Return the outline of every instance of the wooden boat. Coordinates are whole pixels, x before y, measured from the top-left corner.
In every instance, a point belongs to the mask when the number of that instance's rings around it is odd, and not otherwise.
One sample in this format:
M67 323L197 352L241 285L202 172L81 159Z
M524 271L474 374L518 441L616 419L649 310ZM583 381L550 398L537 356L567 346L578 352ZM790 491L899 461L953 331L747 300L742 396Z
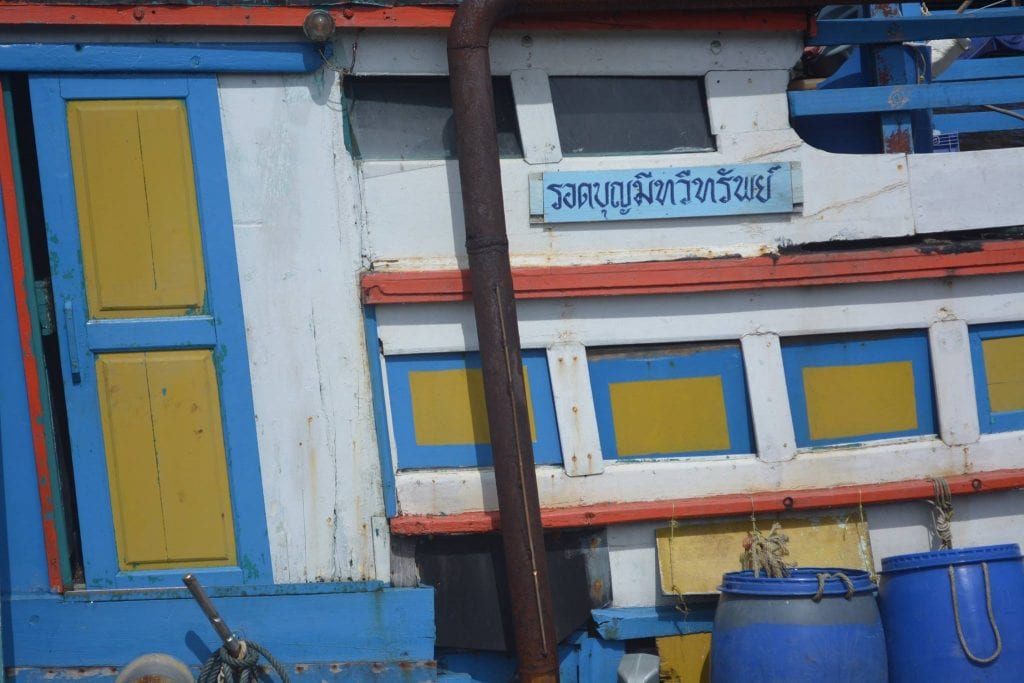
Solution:
M296 678L363 680L507 680L515 670L504 607L498 509L452 121L445 42L455 7L437 3L349 4L322 9L337 28L319 43L301 35L310 6L233 4L59 5L0 3L0 74L4 74L0 170L4 229L0 234L0 434L3 666L14 679L111 678L140 654L165 652L196 668L220 644L180 582L194 572L231 625L275 654ZM571 603L556 607L562 680L610 681L627 647L656 647L681 678L703 667L717 575L738 566L738 536L778 519L802 545L801 564L838 556L871 568L885 555L930 549L933 478L952 489L958 546L1021 540L1024 437L1024 262L1017 148L927 154L933 128L966 133L1021 125L999 111L933 111L1022 102L1018 56L959 62L932 83L909 41L1024 31L1021 9L904 17L887 4L874 17L815 22L809 3L790 1L737 9L513 15L490 40L503 199L523 361L523 389L553 592ZM859 44L876 69L856 88L791 91L792 69L808 45ZM844 135L836 116L877 132L878 149L855 154L816 149L793 129L816 126Z

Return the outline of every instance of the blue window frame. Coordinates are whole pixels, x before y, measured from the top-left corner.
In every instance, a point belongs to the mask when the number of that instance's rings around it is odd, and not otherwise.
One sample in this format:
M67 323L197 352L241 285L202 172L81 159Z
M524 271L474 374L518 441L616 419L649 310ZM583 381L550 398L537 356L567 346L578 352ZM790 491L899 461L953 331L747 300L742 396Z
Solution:
M826 446L890 438L935 434L936 428L928 338L925 330L888 335L835 336L783 339L782 351L787 385L798 447Z
M1024 322L984 325L971 327L969 333L975 386L981 431L987 433L1020 430L1024 430L1024 402L1020 398L1020 384L1022 379L1020 367L1024 362ZM1015 385L1010 393L1001 397L992 395L998 390L993 384L1011 382ZM996 346L1005 346L1000 351Z
M30 86L53 276L54 296L65 327L60 342L87 587L94 588L179 585L182 568L125 571L119 562L94 360L101 354L151 351L210 350L215 367L232 515L236 564L194 570L206 584L271 583L272 575L253 411L245 335L234 244L216 79L215 75L185 76L32 76ZM171 99L184 102L191 150L205 282L205 304L193 315L122 320L90 320L83 270L67 110L68 102L90 100L140 100Z
M747 454L753 453L754 443L742 354L737 344L632 348L588 351L588 361L602 452L606 458L635 458Z
M486 416L479 383L480 358L478 353L452 353L448 354L399 355L385 358L391 419L397 451L398 469L409 469L493 466L492 450L485 433ZM523 359L531 412L535 462L540 465L561 465L562 459L546 353L542 350L523 350ZM451 400L432 400L447 387L458 395Z

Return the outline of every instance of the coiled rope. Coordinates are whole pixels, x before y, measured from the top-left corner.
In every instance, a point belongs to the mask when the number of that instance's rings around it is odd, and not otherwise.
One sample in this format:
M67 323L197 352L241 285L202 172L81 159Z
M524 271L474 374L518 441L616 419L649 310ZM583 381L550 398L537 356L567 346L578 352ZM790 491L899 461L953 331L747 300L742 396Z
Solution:
M978 657L972 653L967 644L962 628L959 611L954 569L952 565L948 565L948 571L956 631L963 651L970 660L978 664L987 664L996 660L1002 652L1002 640L994 617L988 566L988 562L981 562L984 580L986 605L989 622L996 641L996 648L993 654L984 658Z
M197 683L258 683L261 673L259 662L260 656L266 659L284 683L290 683L289 677L283 665L267 651L254 641L239 640L240 650L238 658L232 657L223 646L209 658L200 670Z
M935 532L940 541L940 549L952 549L953 545L951 530L951 522L953 515L953 511L951 492L947 481L942 478L932 479L934 488L935 501L926 501L933 507L933 519Z
M845 573L841 572L829 573L823 572L817 574L818 586L817 593L811 598L815 602L819 602L823 597L827 579L834 578L841 580L845 584L847 591L844 597L848 600L852 598L855 592L854 586L851 579Z

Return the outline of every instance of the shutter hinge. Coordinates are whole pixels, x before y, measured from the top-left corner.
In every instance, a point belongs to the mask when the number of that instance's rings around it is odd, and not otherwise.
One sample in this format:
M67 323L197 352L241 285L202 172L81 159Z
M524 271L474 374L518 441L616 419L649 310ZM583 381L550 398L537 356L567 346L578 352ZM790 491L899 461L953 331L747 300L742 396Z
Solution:
M42 336L48 336L55 333L55 320L54 307L50 279L34 280L36 311L40 332Z

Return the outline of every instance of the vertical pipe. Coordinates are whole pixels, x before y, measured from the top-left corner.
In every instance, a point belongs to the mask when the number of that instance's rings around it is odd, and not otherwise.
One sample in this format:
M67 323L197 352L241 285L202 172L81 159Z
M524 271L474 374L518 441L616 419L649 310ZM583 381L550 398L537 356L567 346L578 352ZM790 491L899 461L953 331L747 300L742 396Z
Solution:
M528 418L517 316L514 299L502 191L488 44L495 21L514 6L514 0L464 0L454 17L448 42L448 57L451 80L468 255L499 506L520 681L542 683L558 681L557 640L545 556L531 437Z

